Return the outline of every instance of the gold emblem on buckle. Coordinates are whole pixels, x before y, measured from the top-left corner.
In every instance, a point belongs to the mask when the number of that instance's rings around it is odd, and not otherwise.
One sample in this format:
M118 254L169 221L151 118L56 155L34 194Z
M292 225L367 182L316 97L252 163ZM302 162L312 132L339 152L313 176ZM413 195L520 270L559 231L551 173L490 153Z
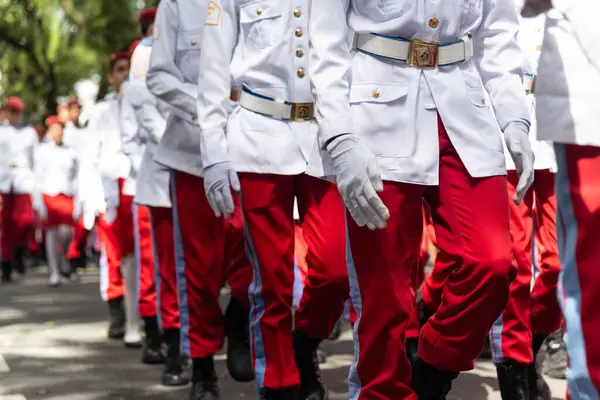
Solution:
M408 65L420 68L435 68L438 63L438 55L439 43L435 42L429 42L413 39L410 43Z
M314 118L314 103L292 103L291 108L291 113L290 120L296 122L309 121Z

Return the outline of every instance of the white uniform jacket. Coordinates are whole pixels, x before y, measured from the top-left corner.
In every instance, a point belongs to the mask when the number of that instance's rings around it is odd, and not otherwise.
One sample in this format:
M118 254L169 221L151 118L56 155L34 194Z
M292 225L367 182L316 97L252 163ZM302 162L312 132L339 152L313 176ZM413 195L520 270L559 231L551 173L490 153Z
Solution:
M541 52L544 32L543 30L546 17L543 14L535 18L519 18L520 22L520 29L517 38L517 40L525 56L524 72L525 76L524 82L528 101L528 105L531 111L531 126L529 134L531 144L535 154L535 159L534 168L538 170L543 170L548 169L555 172L557 167L553 146L551 142L537 140L537 127L535 111L535 101L534 94L529 90L533 88L529 84L535 82L534 78L536 75L539 56ZM515 164L505 147L506 164L508 170L515 170ZM521 0L516 0L517 12L521 10L524 2Z
M600 113L600 25L597 20L600 13L600 2L593 0L553 0L554 9L548 12L545 29L544 46L540 57L536 87L536 94L539 138L561 143L600 146L600 134L598 134L598 117Z
M16 194L32 194L34 189L35 183L33 170L34 168L34 151L38 144L38 137L34 128L30 126L14 127L11 125L2 125L0 128L0 193L7 193L13 192Z
M141 165L142 158L147 140L148 133L139 123L136 113L134 103L138 102L137 95L137 90L131 90L131 80L123 82L121 89L120 128L121 139L123 152L126 154L130 161L131 167L123 189L123 193L129 196L135 196L137 187L137 181Z
M518 18L513 2L504 0L459 0L437 1L413 0L321 0L312 2L310 29L312 47L309 70L315 93L317 116L320 126L319 146L321 150L330 139L345 133L353 133L370 148L376 157L384 180L434 185L439 181L439 148L437 120L439 114L453 144L471 176L478 177L506 174L501 131L514 121L529 122L530 114L522 82L523 55L515 39L519 27ZM469 61L430 69L421 69L353 50L347 39L348 28L360 34L376 34L445 44L455 42L465 35L471 34L474 55ZM333 168L327 156L320 160L316 150L309 172L319 175L333 175Z
M164 0L159 5L156 17L152 47L151 65L146 78L148 88L152 94L172 107L165 132L156 150L155 160L161 164L173 169L197 176L203 175L200 157L200 142L196 108L198 71L204 27L204 21L206 17L208 0Z
M140 129L148 134L137 178L137 188L134 201L139 204L158 207L170 207L169 174L166 168L154 161L155 150L165 131L167 114L165 105L159 105L159 100L149 92L144 79L132 79L129 83L129 90L132 100L131 104L134 110Z
M100 188L106 202L105 208L113 208L119 205L119 192L118 179L125 179L129 176L131 165L129 160L123 152L120 131L120 97L116 96L111 99L99 102L95 107L89 121L88 127L89 133L92 138L81 162L82 175L86 177L81 180L80 190L82 191L81 198L96 204Z
M51 196L62 194L73 198L77 193L79 172L77 155L75 149L65 144L58 147L54 141L48 141L39 145L35 153L35 183L36 181L35 193L44 194Z
M313 101L308 71L309 36L308 32L309 0L212 0L209 5L209 12L204 33L203 50L206 56L200 59L198 111L201 129L201 153L204 167L231 159L239 172L247 172L291 175L305 172L307 161L315 141L317 129L315 121L303 122L292 122L256 113L238 106L228 115L231 80L235 88L247 88L254 92L282 101L305 103Z

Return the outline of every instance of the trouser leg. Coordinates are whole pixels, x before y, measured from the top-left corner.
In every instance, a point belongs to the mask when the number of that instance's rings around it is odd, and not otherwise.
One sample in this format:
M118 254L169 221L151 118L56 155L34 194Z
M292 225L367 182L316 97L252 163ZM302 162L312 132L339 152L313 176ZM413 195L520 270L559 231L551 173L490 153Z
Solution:
M137 270L137 296L139 315L143 318L157 316L157 311L155 277L155 257L154 248L151 231L150 210L145 206L134 204L133 208L135 247L135 251Z

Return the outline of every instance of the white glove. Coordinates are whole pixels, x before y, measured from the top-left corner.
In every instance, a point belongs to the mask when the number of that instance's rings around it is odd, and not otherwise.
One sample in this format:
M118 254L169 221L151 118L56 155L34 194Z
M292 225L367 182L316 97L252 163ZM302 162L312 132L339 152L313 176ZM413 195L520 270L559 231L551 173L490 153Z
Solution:
M240 183L236 172L231 162L222 162L213 165L205 169L204 174L204 182L205 192L209 203L214 212L217 217L225 216L227 218L234 212L234 204L231 189L240 192Z
M35 210L39 217L43 222L47 221L48 217L47 209L44 202L42 193L36 193L32 195L32 200L33 204L32 205L34 210Z
M517 121L509 124L504 131L504 136L507 148L515 165L516 171L519 177L519 180L513 200L518 206L521 203L527 192L534 180L534 165L535 157L530 143L528 134L529 128L525 123Z
M389 211L377 194L383 190L383 182L373 153L359 141L357 137L351 134L345 134L335 138L327 146L327 150L333 161L335 170L338 189L345 204L358 226L368 226L370 230L383 229L387 226L386 222L389 218Z

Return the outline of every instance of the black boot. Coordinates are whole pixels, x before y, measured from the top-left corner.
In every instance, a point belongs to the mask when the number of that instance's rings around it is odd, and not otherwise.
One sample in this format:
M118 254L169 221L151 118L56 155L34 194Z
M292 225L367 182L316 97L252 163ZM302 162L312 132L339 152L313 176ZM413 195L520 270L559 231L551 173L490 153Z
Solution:
M500 364L496 365L497 372L501 396L502 400L529 400L529 394L527 374L528 366L527 364L522 364L511 360L507 360Z
M158 325L157 316L152 317L144 317L144 327L145 333L144 344L142 352L142 363L147 364L164 364L166 360L163 346L163 342Z
M532 339L532 346L534 362L528 365L528 371L529 400L552 400L551 392L548 384L543 377L541 370L541 363L537 356L544 342L548 336L547 334L533 334Z
M217 383L217 377L214 365L213 357L199 358L193 358L193 366L192 387L190 395L190 400L216 400L220 399L220 392Z
M295 396L297 400L324 400L328 398L326 390L322 383L320 373L319 365L317 357L317 348L322 340L312 338L299 331L295 330L293 333L293 344L296 364L300 377L300 385Z
M458 375L458 373L450 371L442 370L419 359L414 362L411 386L417 395L419 400L445 400L447 395L450 391L452 386L452 382Z
M292 388L285 389L280 389L278 390L266 388L259 389L259 400L297 400L296 393Z
M109 310L110 316L110 322L108 332L108 338L113 339L123 339L125 334L125 312L123 303L124 297L119 297L108 301Z
M190 382L189 371L186 360L182 356L180 350L180 329L168 329L164 331L164 339L167 346L167 358L163 374L162 381L163 385L168 386L181 386L186 385Z
M9 261L2 261L1 264L0 279L0 283L7 283L12 282L12 263L9 259Z
M406 355L412 367L414 365L418 358L418 346L419 338L407 338L406 341Z
M254 380L254 375L250 351L249 336L249 309L243 307L241 303L236 298L232 296L225 313L225 319L227 339L227 367L230 374L233 379L239 382L248 382Z
M14 266L14 270L18 273L22 275L24 275L26 271L25 263L26 247L20 246L18 246L14 248L14 260L13 258Z

